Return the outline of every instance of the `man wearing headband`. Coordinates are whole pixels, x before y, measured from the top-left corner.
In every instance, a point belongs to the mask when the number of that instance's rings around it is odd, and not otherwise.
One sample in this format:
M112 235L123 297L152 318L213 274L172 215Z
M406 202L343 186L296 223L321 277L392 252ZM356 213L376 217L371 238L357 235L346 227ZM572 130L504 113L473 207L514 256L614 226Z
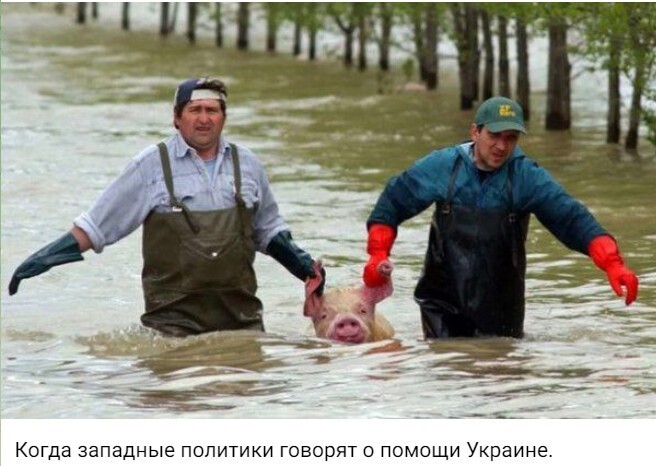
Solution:
M177 132L163 142L148 147L132 159L121 175L106 188L92 207L77 218L71 231L31 256L17 268L10 283L9 294L16 293L21 280L38 275L57 265L83 260L82 253L91 248L98 253L143 225L143 261L142 280L146 311L141 318L143 324L169 335L182 336L220 330L250 329L263 330L262 304L256 296L257 283L253 266L256 251L269 255L302 281L315 276L312 257L294 243L288 226L281 217L262 164L248 148L230 142L222 135L227 113L227 88L221 81L214 79L190 79L179 84L174 97L173 122Z
M584 206L565 191L548 172L527 157L517 144L521 133L526 133L522 109L518 103L505 97L494 97L480 104L470 128L471 141L430 153L404 172L389 181L368 220L368 251L370 258L364 269L363 280L369 286L379 286L388 279L377 272L378 264L389 257L399 224L435 204L423 270L414 294L420 309L425 338L468 337L487 335L521 338L524 334L525 275L526 261L525 242L531 213L567 247L590 256L594 263L606 272L610 285L619 297L625 292L627 306L637 298L638 280L634 272L625 266L615 241Z

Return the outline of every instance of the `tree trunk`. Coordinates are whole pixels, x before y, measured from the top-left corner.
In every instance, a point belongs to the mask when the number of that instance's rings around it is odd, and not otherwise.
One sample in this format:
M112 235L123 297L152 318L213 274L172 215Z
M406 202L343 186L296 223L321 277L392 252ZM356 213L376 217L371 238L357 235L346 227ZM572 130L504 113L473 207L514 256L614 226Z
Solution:
M169 6L170 6L168 2L161 2L160 29L160 36L167 36L169 33Z
M629 126L625 142L625 147L627 151L633 152L637 153L639 132L639 128L642 112L641 101L645 88L647 77L647 71L651 69L651 65L648 66L647 57L648 50L645 43L641 40L639 32L640 14L634 10L629 12L628 18L630 45L633 49L634 63L634 76L632 82L633 91L629 119Z
M223 35L222 18L221 3L216 1L215 6L215 19L216 23L215 32L215 42L216 46L220 48L223 47Z
M86 22L86 3L84 2L77 2L77 8L76 23L79 24L85 24Z
M467 3L465 4L452 4L451 9L453 16L458 54L459 77L460 83L460 110L467 110L473 109L478 98L478 87L479 81L478 77L479 69L478 32L478 12L476 7L471 4Z
M193 44L196 42L196 32L197 10L197 2L188 2L188 20L187 37L190 43Z
M498 28L499 62L498 60L499 72L498 74L499 78L499 95L511 98L509 65L508 50L507 18L504 16L498 16ZM518 41L519 39L519 31L518 33Z
M293 56L297 56L301 55L302 51L302 14L300 11L300 7L297 6L297 8L294 19L294 31L293 52Z
M129 13L129 9L130 3L125 1L122 5L121 22L121 26L122 30L124 30L128 31L130 28Z
M344 35L344 52L343 63L347 68L352 67L353 63L353 36L355 27L352 22L354 16L355 8L353 8L349 20L348 24L343 23L343 22L338 14L333 14L333 18L334 18L338 26Z
M367 69L367 50L366 52L368 30L367 25L367 14L361 11L358 11L358 43L359 47L358 56L358 68L361 72Z
M529 66L528 43L528 37L526 25L522 20L517 19L516 22L518 68L517 71L517 102L522 106L525 121L529 121L531 112L530 101L530 79Z
M92 2L91 4L92 18L95 20L97 20L99 15L99 10L98 3L96 2Z
M565 130L571 127L570 73L571 67L568 57L567 44L567 26L563 20L551 19L549 27L549 54L547 100L546 125L546 130Z
M317 32L318 32L316 27L311 27L309 30L309 40L308 53L308 57L310 61L315 61L317 57L316 51L317 49Z
M278 19L277 17L278 13L276 4L268 4L267 14L266 19L267 28L266 29L266 50L271 53L275 53L277 48L277 41Z
M422 26L422 19L421 14L417 11L413 16L413 24L415 48L415 52L419 68L420 81L425 83L427 80L427 71L425 65L425 32Z
M353 66L353 41L354 29L350 27L345 33L345 48L344 61L344 65L349 68Z
M392 11L388 3L380 3L381 35L381 40L379 46L379 66L382 71L388 71L390 68L390 48L391 42L392 20Z
M621 114L620 71L619 62L620 58L621 44L617 37L612 37L610 44L609 68L608 73L608 99L609 105L607 119L607 132L606 143L619 143L621 132Z
M483 92L482 99L486 100L492 97L494 93L494 54L489 14L485 10L481 11L481 16L483 31L485 55L484 80L483 83Z
M238 22L237 45L237 50L248 50L249 46L249 41L248 37L249 29L249 22L250 10L249 12L250 2L243 2L239 3L238 14Z
M635 77L632 83L633 85L633 91L631 103L631 107L629 117L629 126L625 142L625 148L629 151L636 152L638 145L639 128L642 112L641 105L642 95L644 91L644 67L642 63L638 63L635 67Z
M425 28L424 67L426 75L426 86L428 90L436 90L438 86L438 56L437 52L438 38L438 15L435 3L428 3L426 7Z
M319 27L320 27L318 18L317 17L317 7L316 3L311 3L307 5L307 22L309 42L308 47L308 57L310 61L315 61L317 56L317 35Z
M470 69L470 92L472 100L470 108L474 107L475 102L479 100L480 76L479 70L480 58L480 52L478 46L478 8L473 4L465 4L467 21L468 53L468 66Z
M179 6L179 2L173 2L173 12L171 20L169 25L168 28L169 33L170 33L174 32L176 27L178 14Z

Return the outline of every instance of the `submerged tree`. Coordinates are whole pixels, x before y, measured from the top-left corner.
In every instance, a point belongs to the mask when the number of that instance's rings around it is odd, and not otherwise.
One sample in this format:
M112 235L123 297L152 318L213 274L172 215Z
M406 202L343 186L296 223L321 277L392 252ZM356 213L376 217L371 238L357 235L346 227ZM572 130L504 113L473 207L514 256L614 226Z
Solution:
M460 84L460 106L461 110L468 110L473 108L478 99L479 69L480 53L478 47L478 10L475 5L469 3L465 4L452 4L451 9L454 25L454 38L458 52L458 61Z
M128 2L124 2L123 4L122 2L121 21L121 28L126 31L130 29L129 11L130 3Z
M547 100L545 126L547 130L565 130L571 128L571 65L569 60L568 43L568 19L572 19L573 11L568 4L546 4L543 8L549 43L548 65Z
M250 3L246 2L241 2L243 3L239 3L238 9L237 24L237 40L236 45L238 50L248 50L249 46L249 35L250 13Z

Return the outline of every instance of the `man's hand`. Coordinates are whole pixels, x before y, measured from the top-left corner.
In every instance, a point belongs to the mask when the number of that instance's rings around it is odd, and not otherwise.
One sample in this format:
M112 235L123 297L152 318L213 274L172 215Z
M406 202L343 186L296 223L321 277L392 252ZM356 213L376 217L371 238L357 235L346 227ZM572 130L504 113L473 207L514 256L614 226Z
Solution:
M638 292L638 279L635 273L630 269L625 266L616 244L613 238L607 235L594 237L589 246L588 251L590 256L598 267L606 272L610 284L617 296L624 296L623 288L626 289L626 293L625 304L629 305L636 300Z
M381 286L387 283L389 275L381 274L380 264L388 260L394 240L396 236L396 231L390 226L382 224L373 224L369 229L367 245L367 251L370 257L364 268L363 275L363 280L366 286L372 288Z

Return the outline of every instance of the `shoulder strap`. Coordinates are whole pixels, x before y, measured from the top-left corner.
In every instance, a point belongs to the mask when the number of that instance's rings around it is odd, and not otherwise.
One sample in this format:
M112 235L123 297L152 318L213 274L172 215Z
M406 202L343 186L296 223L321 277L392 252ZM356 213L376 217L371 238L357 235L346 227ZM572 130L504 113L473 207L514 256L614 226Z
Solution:
M170 164L169 155L168 150L164 142L157 143L162 167L164 176L164 180L166 185L170 200L171 205L175 207L180 207L180 203L175 196L174 192L172 172Z
M446 214L450 213L451 209L451 203L455 181L458 171L462 162L461 156L457 156L456 160L455 160L448 186L446 198L444 204L442 208L442 212Z
M165 183L169 194L170 203L174 210L178 209L182 211L188 224L193 232L197 234L200 230L187 206L178 200L174 194L173 179L168 150L164 142L159 142L157 146L159 150L160 158L164 176Z
M246 206L241 195L241 185L242 183L239 156L237 148L235 144L230 143L232 163L233 163L233 172L235 187L235 198L237 205L242 206Z

